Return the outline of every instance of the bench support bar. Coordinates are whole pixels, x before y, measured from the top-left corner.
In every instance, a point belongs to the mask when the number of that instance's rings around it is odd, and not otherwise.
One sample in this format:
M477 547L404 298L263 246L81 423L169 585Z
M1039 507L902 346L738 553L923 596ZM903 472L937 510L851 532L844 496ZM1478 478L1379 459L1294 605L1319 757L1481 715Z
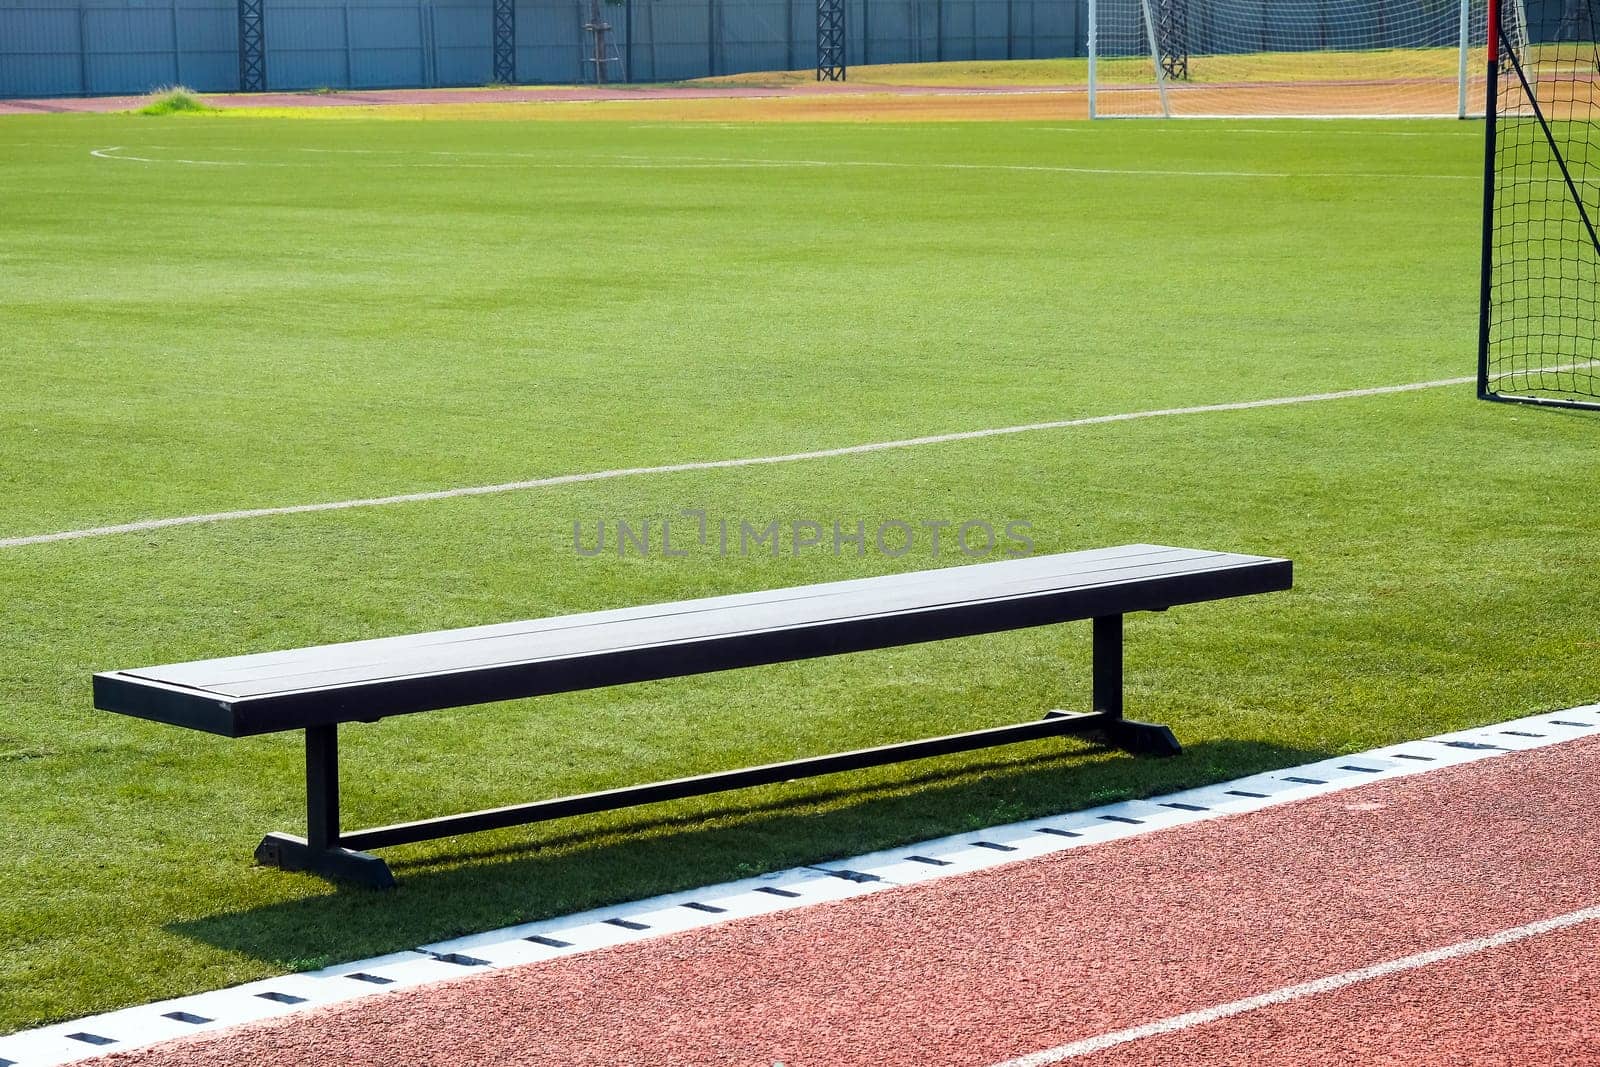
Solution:
M1051 711L1039 720L825 755L349 832L340 831L336 726L326 725L307 729L307 837L270 833L255 851L258 863L383 888L394 885L392 873L381 859L362 851L781 782L1052 737L1089 734L1114 747L1145 755L1177 755L1181 749L1169 728L1122 718L1122 616L1094 619L1093 712Z

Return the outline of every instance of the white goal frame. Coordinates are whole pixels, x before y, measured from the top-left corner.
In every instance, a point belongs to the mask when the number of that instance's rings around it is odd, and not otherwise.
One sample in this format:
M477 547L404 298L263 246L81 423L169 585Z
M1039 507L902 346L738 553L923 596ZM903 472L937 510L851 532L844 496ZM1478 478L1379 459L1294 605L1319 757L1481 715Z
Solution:
M1214 106L1235 94L1246 99L1270 96L1275 85L1293 97L1297 84L1291 80L1204 85L1173 81L1165 71L1157 32L1160 0L1087 0L1088 102L1089 118L1443 118L1475 118L1484 116L1483 59L1486 28L1485 0L1446 0L1438 6L1445 17L1456 15L1456 39L1444 46L1456 51L1454 75L1434 73L1426 80L1433 84L1422 108L1372 108L1282 107L1230 109ZM1140 31L1122 26L1124 42L1136 40L1146 51L1141 55L1125 50L1114 56L1102 55L1101 22L1107 7L1114 7L1126 19L1129 12L1137 9ZM1347 56L1403 54L1409 49L1381 43L1369 48L1292 48L1268 54L1280 56ZM1142 58L1149 76L1147 84L1102 81L1102 62L1113 59L1123 63ZM1176 0L1190 11L1203 14L1239 5L1265 10L1272 0ZM1185 55L1185 61L1201 67L1234 64L1252 54L1242 49ZM1121 98L1149 101L1145 110L1123 110L1104 106ZM1338 93L1338 80L1319 83L1323 94ZM1337 18L1341 7L1337 0L1329 0L1324 11ZM1371 96L1372 83L1352 78L1350 84L1363 84ZM1376 0L1379 6L1402 6L1394 0Z

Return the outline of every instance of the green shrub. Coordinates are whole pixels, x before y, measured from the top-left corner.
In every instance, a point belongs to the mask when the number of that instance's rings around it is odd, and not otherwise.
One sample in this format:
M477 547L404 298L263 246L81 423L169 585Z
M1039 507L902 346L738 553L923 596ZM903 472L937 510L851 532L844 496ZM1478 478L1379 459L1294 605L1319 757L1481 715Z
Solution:
M157 90L153 93L149 102L136 113L143 115L164 115L180 113L208 112L216 109L205 103L191 90L182 86L174 86Z

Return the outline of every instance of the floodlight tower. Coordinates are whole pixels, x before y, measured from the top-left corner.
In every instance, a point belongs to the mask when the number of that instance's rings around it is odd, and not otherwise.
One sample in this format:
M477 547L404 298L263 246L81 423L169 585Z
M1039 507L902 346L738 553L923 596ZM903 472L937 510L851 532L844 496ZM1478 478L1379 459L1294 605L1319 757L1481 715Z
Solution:
M1155 38L1158 44L1160 64L1167 78L1174 80L1189 80L1188 62L1187 0L1157 0Z
M261 92L267 90L263 0L237 0L239 77L239 90L245 92Z
M817 54L816 81L846 81L846 10L844 0L817 0Z
M493 30L493 77L496 82L507 85L516 84L515 13L515 0L493 0L492 26Z

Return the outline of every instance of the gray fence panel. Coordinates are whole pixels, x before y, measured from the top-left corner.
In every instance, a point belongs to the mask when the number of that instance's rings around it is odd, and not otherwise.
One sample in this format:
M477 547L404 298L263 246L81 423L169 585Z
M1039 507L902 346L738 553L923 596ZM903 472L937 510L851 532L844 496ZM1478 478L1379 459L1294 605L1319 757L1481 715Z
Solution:
M492 36L492 9L487 3L436 5L434 9L434 49L436 84L448 86L483 85L493 77Z
M652 57L656 79L668 81L704 76L708 73L724 73L717 68L715 52L709 31L714 11L711 0L635 0L650 5Z
M786 0L741 0L734 2L719 1L714 6L715 53L721 73L787 69L790 55L787 26L793 13Z
M974 59L971 38L971 14L972 0L944 0L938 5L940 46L939 59L945 61L959 61Z
M0 0L0 96L140 93L175 82L210 92L235 89L238 76L236 0ZM277 90L331 89L483 84L492 77L492 0L264 0L268 85ZM601 5L632 81L669 81L762 70L811 68L815 58L815 0L629 0ZM1083 0L848 0L850 64L1082 55ZM522 0L517 9L517 80L533 84L586 82L593 66L585 61L584 6L577 0ZM1217 33L1218 27L1192 27L1201 38ZM1346 0L1374 9L1384 0Z
M201 4L180 3L173 10L177 39L179 83L201 91L223 91L237 88L239 66L237 44L237 6L227 0L202 0Z
M582 81L582 36L579 7L576 0L540 0L532 3L519 3L516 10L517 26L517 80L526 83L564 84Z
M264 13L265 34L267 39L267 82L270 89L345 88L351 87L352 59L349 48L347 8L322 5L292 5L279 2L269 4Z
M1086 48L1086 9L1076 4L1041 3L1037 1L1029 5L1031 12L1031 58L1047 58L1084 55Z
M1010 42L1014 12L1013 0L975 0L973 8L974 42L975 57L982 59L1010 59Z
M429 60L428 40L432 35L432 5L414 3L369 3L353 2L348 5L348 30L350 45L350 85L365 88L428 86L435 83ZM269 72L272 64L272 44L269 36Z
M0 8L0 96L49 95L84 92L83 56L80 9L73 7Z
M864 26L862 32L863 48L862 62L879 64L915 62L917 54L917 5L915 0L875 0L862 6Z
M790 5L789 15L791 34L785 69L814 69L816 60L817 32L815 4L812 0L795 0Z
M178 84L179 75L170 10L157 8L97 8L84 8L83 27L88 47L85 51L87 91L91 93L116 93L131 85L156 86Z

